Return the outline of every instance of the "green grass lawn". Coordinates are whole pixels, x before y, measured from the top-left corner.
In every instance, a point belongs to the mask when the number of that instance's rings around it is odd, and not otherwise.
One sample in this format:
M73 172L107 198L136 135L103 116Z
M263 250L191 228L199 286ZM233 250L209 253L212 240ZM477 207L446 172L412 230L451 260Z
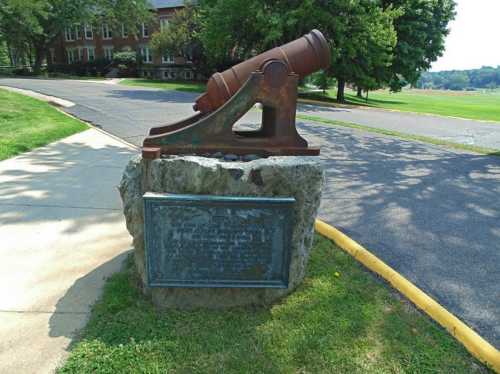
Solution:
M106 285L102 299L94 306L90 320L81 335L81 340L74 345L68 360L58 373L340 373L485 373L489 371L468 354L448 333L415 310L367 272L351 257L336 247L328 240L317 236L308 269L308 276L297 291L272 308L252 308L217 311L198 310L157 312L134 286L137 281L129 263L126 270L113 276Z
M175 90L179 91L200 93L206 90L206 83L183 81L176 82L170 81L165 81L145 79L124 79L119 83L123 85L144 87L148 87L169 90Z
M2 160L50 143L54 141L68 136L84 130L88 128L84 123L69 117L58 111L47 103L19 94L0 89L0 160Z
M412 112L434 114L447 116L500 122L500 91L475 92L424 90L406 89L398 93L392 93L387 90L382 90L370 92L368 102L363 99L358 99L353 91L346 90L346 98L348 104ZM205 83L193 82L171 82L143 79L125 79L120 83L125 85L149 87L190 92L204 92L206 88ZM317 93L300 92L300 97L335 103L336 89L331 89L324 95Z
M440 115L472 119L494 121L500 122L500 91L474 92L448 91L416 90L408 89L398 93L391 93L387 90L381 90L369 93L369 98L368 102L355 96L354 92L347 90L346 95L347 104L361 105L379 108L413 112L435 114ZM325 100L333 102L336 95L336 90L329 90L326 97L317 93L302 94L303 97Z

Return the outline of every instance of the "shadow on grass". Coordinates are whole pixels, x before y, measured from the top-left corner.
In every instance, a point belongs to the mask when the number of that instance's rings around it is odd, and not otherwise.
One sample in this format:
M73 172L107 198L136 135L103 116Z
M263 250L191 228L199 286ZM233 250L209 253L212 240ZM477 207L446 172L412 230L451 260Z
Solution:
M349 373L356 372L379 372L384 369L397 368L414 372L428 368L443 372L465 373L474 368L473 361L466 353L447 333L417 314L404 311L404 306L347 255L336 248L327 240L317 237L306 280L296 292L272 308L239 308L221 311L207 310L185 311L170 310L158 312L133 285L136 281L131 262L126 271L113 276L106 286L103 298L94 308L92 316L80 342L75 345L71 356L61 372L85 372L89 370L131 372L163 372L168 371L201 373L210 372L267 373L304 371ZM61 305L80 289L79 280L61 301ZM412 328L414 324L423 329L416 334ZM412 349L416 340L422 350ZM389 336L382 330L391 330Z
M345 104L360 106L373 107L379 107L388 104L403 106L408 104L407 103L400 101L384 100L368 98L368 102L364 99L352 95L346 94L344 99L346 99ZM338 104L338 101L334 98L327 95L329 94L315 93L302 92L299 94L299 98L315 100L334 104Z

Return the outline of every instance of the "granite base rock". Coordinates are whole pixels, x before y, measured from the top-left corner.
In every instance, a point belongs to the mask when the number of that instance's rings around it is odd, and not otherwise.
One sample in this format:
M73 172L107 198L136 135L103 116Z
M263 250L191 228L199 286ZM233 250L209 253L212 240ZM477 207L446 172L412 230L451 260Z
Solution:
M251 305L266 305L278 300L293 291L303 280L314 235L314 223L320 203L324 178L321 163L317 157L270 157L247 162L227 162L217 159L193 156L171 156L167 158L148 160L136 155L128 164L119 187L122 199L127 228L133 238L135 264L142 283L143 292L151 297L154 304L161 308L176 308L189 309L202 307L211 308L221 308ZM294 218L288 289L204 288L148 288L146 281L145 253L144 244L144 209L143 196L146 192L161 193L260 197L293 197L297 200L294 209Z

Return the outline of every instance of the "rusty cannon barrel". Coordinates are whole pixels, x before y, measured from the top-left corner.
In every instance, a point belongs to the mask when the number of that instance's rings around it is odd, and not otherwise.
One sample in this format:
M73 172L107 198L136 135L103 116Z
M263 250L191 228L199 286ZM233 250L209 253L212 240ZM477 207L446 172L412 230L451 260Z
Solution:
M212 112L220 107L234 95L248 79L252 72L259 70L264 64L270 60L281 60L287 65L290 71L298 75L302 78L320 69L329 67L331 58L329 45L321 32L313 29L310 33L294 41L263 53L239 64L221 73L214 73L207 83L207 92L199 97L194 106L194 110L204 113Z

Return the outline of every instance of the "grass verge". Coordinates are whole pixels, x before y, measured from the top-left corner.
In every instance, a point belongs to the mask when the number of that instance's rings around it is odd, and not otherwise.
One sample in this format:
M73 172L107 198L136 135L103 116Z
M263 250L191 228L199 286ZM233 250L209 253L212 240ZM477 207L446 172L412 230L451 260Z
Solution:
M105 286L103 297L94 307L89 323L82 333L82 338L73 348L69 358L58 373L220 373L407 373L484 373L489 372L446 332L390 292L388 288L378 282L351 257L323 237L317 236L311 256L306 279L296 292L271 308L252 308L221 311L179 311L157 312L132 285L134 278L130 265L127 270L113 276Z
M121 81L120 80L120 84L130 86L148 87L153 88L169 90L175 90L179 91L188 92L200 93L205 92L207 86L203 83L197 82L181 81L177 82L167 81L152 80L146 79L125 79Z
M367 101L363 98L359 98L350 90L346 90L346 103L353 105L364 106L410 112L431 114L477 120L500 122L500 91L468 92L456 91L404 89L401 93L392 93L387 90L382 90L371 92ZM325 95L315 92L303 92L299 95L304 98L321 101L329 103L336 103L336 90L328 90Z
M434 138L424 136L414 135L399 132L390 130L381 129L353 123L327 119L316 116L297 114L297 118L305 120L337 126L351 128L384 135L391 136L406 140L417 141L428 143L441 146L452 149L475 152L478 153L493 156L500 156L500 150L493 149L451 142Z
M0 161L44 145L84 130L88 128L84 123L69 117L58 111L47 103L19 94L0 89Z

